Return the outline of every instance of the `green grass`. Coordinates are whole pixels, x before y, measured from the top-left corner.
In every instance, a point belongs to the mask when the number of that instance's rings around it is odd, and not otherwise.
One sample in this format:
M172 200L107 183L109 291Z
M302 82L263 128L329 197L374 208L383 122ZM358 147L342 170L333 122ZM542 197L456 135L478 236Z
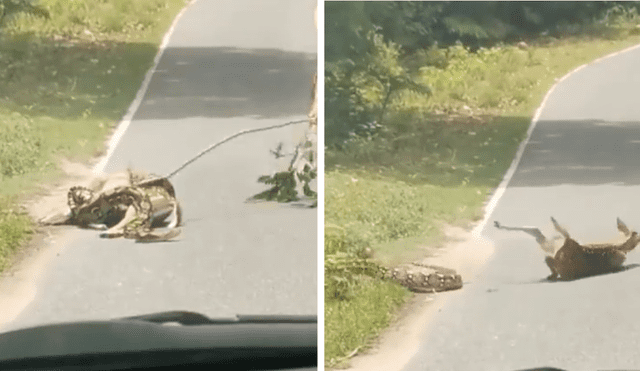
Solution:
M365 349L367 344L384 328L388 326L393 317L393 313L410 298L409 293L403 288L389 282L383 281L363 280L360 285L358 296L348 301L329 301L325 303L325 351L326 367L332 367L344 364L344 356L352 352L357 348L361 351Z
M460 219L475 220L481 216L477 207L465 207L464 205L479 206L485 198L487 187L468 186L452 188L427 184L412 184L405 181L381 176L363 171L349 171L334 170L326 172L325 183L325 254L330 255L339 251L357 253L367 247L373 248L379 256L378 259L389 266L406 260L402 255L405 250L411 255L424 254L419 243L408 244L407 241L433 241L440 236L439 222L453 223ZM394 249L389 247L398 247L403 244L404 249Z
M30 238L32 231L32 224L29 218L24 215L21 211L15 208L15 200L7 197L0 197L0 272L4 269L8 267L14 255L21 244Z
M424 66L413 72L417 81L429 85L433 91L433 96L428 98L411 92L399 93L391 104L396 109L430 113L452 113L502 115L506 113L514 115L528 115L535 109L554 81L576 67L599 57L635 44L640 43L640 28L633 28L631 33L624 39L605 39L572 37L563 40L547 39L530 42L529 47L522 50L516 46L501 46L472 53L460 46L451 48L449 54L454 56L445 68ZM419 65L430 59L424 54L409 58L405 63L412 65Z
M151 66L162 37L177 14L186 4L186 0L117 0L111 1L69 0L42 0L36 4L48 13L49 18L23 13L3 23L0 44L0 135L0 196L12 200L1 204L2 209L20 210L18 204L38 191L36 185L51 182L62 175L57 166L60 157L83 162L104 153L106 139L126 111L140 86L146 72ZM28 216L17 211L0 221L0 255L7 261L27 238L31 226Z
M406 90L395 95L384 118L385 130L369 138L353 138L341 150L327 149L325 153L325 254L344 252L357 254L367 247L373 249L375 261L387 266L428 256L445 242L441 227L444 223L465 226L481 217L484 203L503 177L520 143L525 137L533 113L554 81L576 67L606 54L640 43L638 32L630 32L620 38L572 38L532 42L523 50L508 45L475 55L461 48L451 48L448 65L442 68L424 67L433 51L405 59L404 63L415 79L432 86L434 93L430 98ZM359 347L363 347L389 323L378 320L397 308L398 298L387 294L391 283L374 282L352 287L351 299L327 300L325 304L325 364L330 367ZM373 107L380 104L382 97L373 88L368 96ZM357 315L359 323L352 324L343 318L352 318Z

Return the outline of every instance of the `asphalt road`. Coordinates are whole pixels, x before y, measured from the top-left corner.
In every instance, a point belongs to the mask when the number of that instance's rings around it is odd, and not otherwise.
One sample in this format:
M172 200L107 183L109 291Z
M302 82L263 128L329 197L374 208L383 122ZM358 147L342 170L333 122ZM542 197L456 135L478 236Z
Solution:
M517 170L483 232L484 237L495 242L495 253L478 277L466 284L461 293L452 297L424 333L419 350L403 370L522 370L543 367L554 367L566 370L640 369L640 300L636 294L640 286L640 250L628 254L626 271L568 282L549 282L544 279L550 272L543 260L543 254L533 238L523 233L498 230L493 227L494 219L511 226L526 225L539 226L547 236L555 234L549 216L554 216L578 241L593 242L619 237L615 222L618 215L631 229L640 230L640 107L638 103L640 80L640 48L589 65L567 78L550 95Z
M290 145L302 135L306 124L298 125L240 137L219 147L192 164L172 179L183 208L185 225L179 242L138 244L133 241L100 239L96 231L70 230L67 235L69 241L47 267L38 283L35 298L6 329L61 321L103 319L171 310L190 310L214 317L226 317L238 314L317 314L317 210L300 205L244 202L249 197L268 188L256 178L282 168L269 152L280 142ZM305 118L311 102L311 82L316 69L317 35L313 20L315 2L309 0L231 1L197 0L181 18L158 65L143 101L105 168L107 172L125 170L129 165L158 174L166 174L209 145L241 130L268 126Z

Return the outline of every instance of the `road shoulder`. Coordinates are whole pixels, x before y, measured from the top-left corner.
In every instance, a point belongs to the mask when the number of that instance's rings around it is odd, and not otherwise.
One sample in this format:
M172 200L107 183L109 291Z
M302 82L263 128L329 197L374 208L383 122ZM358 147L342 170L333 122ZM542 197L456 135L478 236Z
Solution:
M382 332L370 349L353 357L350 361L349 371L367 371L375 369L393 371L402 369L418 350L421 336L435 317L443 310L450 299L464 292L465 287L459 290L430 294L416 293L397 313L390 326ZM470 231L458 227L446 226L444 231L448 241L441 250L441 254L433 257L425 258L422 263L443 266L454 269L462 276L465 285L472 282L484 264L493 254L494 246L490 241L479 238Z

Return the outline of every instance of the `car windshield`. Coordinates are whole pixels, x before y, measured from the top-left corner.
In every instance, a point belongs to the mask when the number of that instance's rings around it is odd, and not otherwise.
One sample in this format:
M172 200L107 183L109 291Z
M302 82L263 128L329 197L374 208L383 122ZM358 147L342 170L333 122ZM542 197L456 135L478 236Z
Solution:
M234 1L124 0L116 4L79 0L71 3L55 1L22 2L2 21L3 60L12 59L11 75L3 76L9 87L0 89L0 116L13 117L14 126L0 125L0 141L16 143L14 168L1 156L0 184L2 188L0 222L0 260L3 270L0 286L0 332L69 321L104 320L171 311L197 312L210 318L227 318L239 315L317 315L317 216L314 159L300 168L300 145L314 133L308 119L317 64L317 30L314 24L315 0ZM131 183L169 174L170 178L145 188ZM288 175L294 183L269 182L276 174ZM145 172L140 178L122 178L128 169ZM43 220L64 221L63 225L38 225ZM310 182L299 181L302 171L310 174ZM71 186L84 186L72 195L67 194ZM71 210L68 196L81 206Z

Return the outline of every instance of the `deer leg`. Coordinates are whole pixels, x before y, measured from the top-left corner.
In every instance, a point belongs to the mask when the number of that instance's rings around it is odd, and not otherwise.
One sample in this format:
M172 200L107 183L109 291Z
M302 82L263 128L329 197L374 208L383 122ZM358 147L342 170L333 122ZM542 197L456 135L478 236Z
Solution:
M497 228L507 230L517 231L521 231L526 233L534 237L541 248L545 253L552 255L554 252L554 248L553 241L549 241L542 233L538 228L532 227L509 227L501 225L499 222L495 221L494 223Z
M509 227L501 225L499 222L495 221L494 224L497 228L506 230L517 231L521 231L526 233L534 237L538 243L542 246L548 245L548 241L546 238L538 228L532 227Z
M60 225L69 224L72 220L72 218L71 213L58 213L56 214L52 214L45 217L40 220L39 223L43 225Z
M180 205L178 201L174 201L174 211L173 209L174 216L174 220L170 223L169 228L175 228L182 225L182 210Z
M164 241L168 241L181 234L181 228L174 228L164 233L150 232L143 235L139 235L136 239L136 242L140 242L142 243L149 242Z
M86 228L96 230L108 230L107 226L104 224L95 224L91 223L87 225L86 224Z
M620 251L624 253L630 252L630 251L634 250L636 246L640 243L640 239L638 236L637 232L633 232L628 236L629 238L617 249Z

